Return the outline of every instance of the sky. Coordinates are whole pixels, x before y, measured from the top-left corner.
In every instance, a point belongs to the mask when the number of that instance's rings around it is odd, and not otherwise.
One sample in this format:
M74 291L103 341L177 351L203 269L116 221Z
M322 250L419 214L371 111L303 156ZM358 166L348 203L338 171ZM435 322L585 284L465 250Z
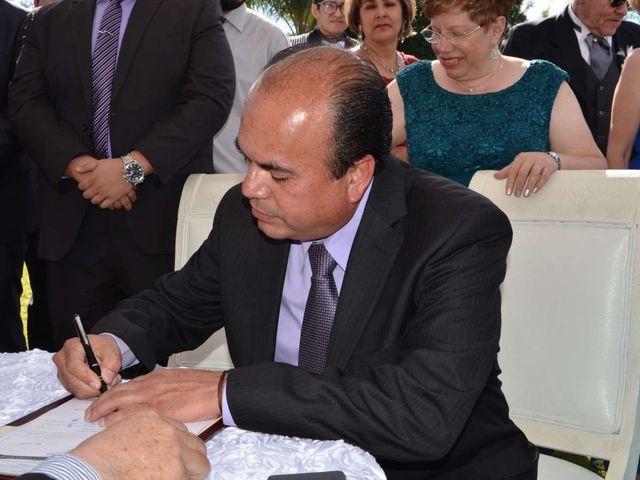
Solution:
M538 19L542 17L542 13L545 9L549 9L549 14L554 15L560 12L569 2L569 0L532 0L532 7L528 9L526 13L529 20Z
M560 12L568 4L570 0L528 0L531 4L530 8L526 12L528 19L532 20L541 18L544 10L548 9L549 15L554 15ZM273 19L286 31L287 31L286 23ZM8 0L17 4L21 3L20 0ZM29 4L31 0L23 0L23 4Z
M532 4L531 8L527 10L527 15L529 19L539 19L542 15L542 11L548 8L551 16L561 11L568 2L570 0L530 0ZM20 0L8 0L17 4L21 3ZM26 1L25 4L31 3Z

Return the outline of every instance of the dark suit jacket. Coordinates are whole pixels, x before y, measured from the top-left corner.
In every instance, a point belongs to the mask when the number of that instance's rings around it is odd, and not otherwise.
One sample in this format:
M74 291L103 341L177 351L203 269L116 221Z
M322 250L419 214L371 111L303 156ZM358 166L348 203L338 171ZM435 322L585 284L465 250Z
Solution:
M595 99L587 94L587 75L590 68L582 57L574 30L574 24L569 14L569 5L559 14L542 20L523 23L515 27L510 34L503 50L504 54L527 59L544 59L552 62L569 73L569 84L577 98L586 119L595 118L598 107ZM613 50L619 71L631 48L640 47L640 26L632 22L624 21L613 36ZM593 133L594 128L589 121Z
M306 33L289 37L290 46L293 47L304 45L309 46L320 46L325 38L317 26L314 29ZM342 35L340 40L344 41L346 46L342 47L348 49L358 45L358 41L348 36L345 31Z
M232 103L235 85L233 60L220 20L222 13L218 2L210 0L140 0L135 4L123 39L113 86L111 113L111 133L112 155L117 157L137 148L149 159L155 171L138 189L138 199L127 219L134 238L141 248L149 253L173 252L177 209L180 192L187 174L195 172L212 172L212 137L225 122ZM81 154L93 154L90 137L91 37L95 0L70 0L53 4L39 9L28 26L24 48L16 69L15 80L10 91L10 114L16 132L41 173L40 186L44 208L40 236L40 255L54 261L63 257L73 242L88 203L76 187L60 180L69 162Z
M217 210L211 235L181 271L161 277L155 288L123 302L95 326L94 332L112 332L121 337L149 370L175 352L193 349L224 324L235 369L228 375L227 394L231 412L238 426L250 430L323 439L344 439L375 454L390 478L436 478L440 479L503 478L531 468L536 459L521 432L508 420L508 408L500 388L497 354L500 331L500 292L511 235L508 219L486 199L457 184L391 158L375 179L349 258L329 345L326 372L317 376L290 365L273 362L279 311L290 243L267 239L257 228L238 186L227 194Z
M36 167L24 154L10 126L7 111L7 100L9 83L13 75L23 26L27 13L4 0L0 0L0 243L8 243L23 239L26 234L35 229L36 223Z

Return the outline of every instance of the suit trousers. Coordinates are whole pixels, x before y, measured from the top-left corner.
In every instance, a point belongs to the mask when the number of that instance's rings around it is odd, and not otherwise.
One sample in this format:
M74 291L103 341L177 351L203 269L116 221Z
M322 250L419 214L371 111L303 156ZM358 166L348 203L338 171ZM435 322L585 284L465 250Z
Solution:
M173 270L174 260L174 253L152 254L143 251L137 244L130 233L126 211L102 209L89 205L79 231L69 252L59 261L47 261L47 279L50 311L53 330L53 350L59 349L66 339L77 336L72 321L73 314L79 314L87 331L104 315L115 307L119 301L152 286L157 278Z

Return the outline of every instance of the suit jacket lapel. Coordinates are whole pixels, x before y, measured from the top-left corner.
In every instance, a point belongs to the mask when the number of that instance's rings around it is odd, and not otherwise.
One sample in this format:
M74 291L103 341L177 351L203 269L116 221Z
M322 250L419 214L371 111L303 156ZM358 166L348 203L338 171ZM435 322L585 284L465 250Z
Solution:
M125 80L130 65L135 57L136 51L141 40L145 33L148 24L151 20L157 8L163 0L140 0L135 3L125 31L124 37L120 48L112 93L112 99L116 97Z
M273 361L275 353L276 339L282 293L289 253L289 242L273 242L276 244L271 246L270 241L260 241L254 247L256 254L249 256L253 259L258 259L259 264L255 264L248 270L241 271L250 271L254 273L245 279L247 292L252 292L251 299L252 306L251 310L257 314L260 320L256 322L256 318L248 318L248 327L253 339L250 364L269 362Z
M74 47L74 52L78 66L78 74L81 81L84 98L84 105L89 106L91 97L91 49L93 22L95 7L95 0L73 0L71 12L71 28Z
M342 368L346 365L377 303L378 298L387 280L388 275L402 243L404 236L393 228L393 224L406 214L404 182L396 159L388 159L386 168L375 177L373 187L352 247L341 291L327 354L327 365Z
M617 66L620 71L627 56L634 47L634 43L629 43L628 38L625 38L624 32L622 26L621 26L613 36L612 39L612 50Z

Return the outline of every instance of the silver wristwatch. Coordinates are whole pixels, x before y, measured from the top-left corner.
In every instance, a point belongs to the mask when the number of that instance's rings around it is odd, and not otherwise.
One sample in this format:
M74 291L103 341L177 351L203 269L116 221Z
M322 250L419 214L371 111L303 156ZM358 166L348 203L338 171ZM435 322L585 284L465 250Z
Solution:
M130 153L129 153L121 157L123 164L123 178L134 186L135 186L144 181L144 170L142 166L136 161Z
M548 151L547 154L553 158L556 164L557 170L561 170L561 159L559 155L555 152L551 151Z

